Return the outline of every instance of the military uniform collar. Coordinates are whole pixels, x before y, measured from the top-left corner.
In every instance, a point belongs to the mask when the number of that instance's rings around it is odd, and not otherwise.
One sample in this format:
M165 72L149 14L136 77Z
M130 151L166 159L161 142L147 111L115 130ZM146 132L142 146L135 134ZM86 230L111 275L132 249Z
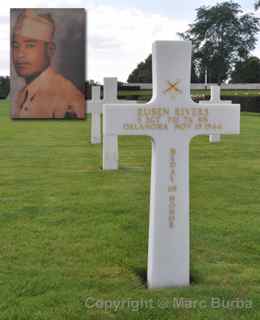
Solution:
M49 67L43 71L40 75L29 84L25 86L23 90L25 92L27 89L28 93L28 97L29 99L33 99L33 98L39 89L40 88L44 88L44 87L49 85L48 82L48 80L53 73L54 72L52 68L50 67Z

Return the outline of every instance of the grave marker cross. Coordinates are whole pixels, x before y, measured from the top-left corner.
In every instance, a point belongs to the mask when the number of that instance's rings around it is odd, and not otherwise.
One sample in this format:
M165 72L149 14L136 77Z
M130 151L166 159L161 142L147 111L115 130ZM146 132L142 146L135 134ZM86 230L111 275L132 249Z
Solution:
M101 127L100 114L102 110L103 103L101 99L100 98L100 87L98 86L92 86L92 99L87 101L87 112L92 114L91 115L91 143L93 144L97 144L101 143L101 136L100 131L101 133Z
M104 105L103 110L104 138L104 145L109 146L109 142L114 136L123 135L143 135L150 136L152 140L152 158L150 204L149 238L148 253L148 288L157 288L189 285L190 279L190 250L189 227L189 144L193 136L215 134L238 134L240 129L240 105L200 105L192 101L190 97L191 43L187 41L158 41L153 44L153 97L147 104L129 105ZM108 148L103 151L103 166L105 170L110 154Z
M117 99L117 77L104 77L104 92L103 99L100 98L100 86L92 86L92 99L87 101L87 112L91 114L91 144L101 144L101 115L103 112L103 104L107 103L109 104L114 103L112 104L123 103L134 103L134 101L125 100L121 100ZM110 147L118 153L118 142L117 137L114 137L113 141L111 141Z
M100 97L100 86L92 86L92 99L87 101L87 112L91 114L91 144L101 144L101 115L103 111L103 103L118 103L117 96L117 78L109 77L104 79L104 96L102 100Z
M211 88L211 93L210 100L208 101L201 101L198 103L203 104L207 103L215 104L219 104L223 103L226 104L230 104L233 102L229 100L221 100L220 90L220 86L216 85L212 85ZM219 143L221 139L221 138L220 134L211 134L209 137L209 141L212 143Z

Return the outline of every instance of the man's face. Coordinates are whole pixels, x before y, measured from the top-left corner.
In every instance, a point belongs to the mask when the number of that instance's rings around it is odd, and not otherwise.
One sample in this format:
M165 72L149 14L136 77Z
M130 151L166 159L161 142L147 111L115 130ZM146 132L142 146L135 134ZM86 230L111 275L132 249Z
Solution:
M19 35L15 34L13 39L12 46L12 51L13 61L17 74L22 77L27 78L35 76L40 73L47 68L50 62L50 59L48 55L48 51L46 42L39 40L37 40Z

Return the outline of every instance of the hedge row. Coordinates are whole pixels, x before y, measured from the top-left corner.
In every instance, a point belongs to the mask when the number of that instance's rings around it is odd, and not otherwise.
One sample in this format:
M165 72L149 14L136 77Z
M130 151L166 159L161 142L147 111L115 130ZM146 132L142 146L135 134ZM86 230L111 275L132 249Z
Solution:
M224 100L228 100L232 101L233 104L240 104L242 113L243 112L259 112L260 114L260 97L258 96L221 96L221 99ZM197 98L192 99L195 101L203 100L207 100L211 98L208 96L204 97L206 98L202 98L196 99Z
M241 111L244 112L253 112L260 113L260 97L258 96L247 96L249 97L243 96L222 96L221 99L224 100L230 100L235 104L240 104L241 106ZM128 95L130 96L124 96L124 99L131 100L136 100L145 101L149 100L149 96L143 97L132 95ZM193 99L196 103L197 102L201 100L209 100L210 96L194 96ZM7 97L1 97L0 95L0 99L4 99Z
M228 100L232 101L232 103L241 105L241 111L244 112L259 112L260 114L260 96L221 96L222 101L223 100ZM131 100L135 100L144 101L144 102L150 99L150 97L149 96L143 97L132 95L127 95L129 96L124 96L124 99ZM203 95L204 96L193 96L192 99L196 102L200 101L201 100L209 100L211 96L207 96Z

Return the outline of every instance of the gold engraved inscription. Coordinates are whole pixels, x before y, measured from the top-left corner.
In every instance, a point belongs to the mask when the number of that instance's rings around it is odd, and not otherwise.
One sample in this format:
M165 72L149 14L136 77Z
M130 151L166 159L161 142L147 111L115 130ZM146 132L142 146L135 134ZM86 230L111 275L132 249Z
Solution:
M168 123L167 118L168 118L170 114L170 110L169 108L159 107L154 107L150 108L138 108L137 111L137 119L136 123L127 123L123 124L123 129L130 130L138 130L151 129L164 130L168 130Z
M168 196L168 203L169 215L168 220L170 229L171 228L173 228L175 224L176 214L176 189L177 191L176 182L176 149L172 147L169 151L169 166L170 170L169 177Z
M167 124L155 123L137 124L139 123L128 123L123 125L123 129L130 130L136 130L153 129L168 129L168 125Z
M212 129L217 131L223 128L222 124L217 122L209 122L208 115L209 117L209 112L208 108L199 108L201 107L195 108L182 108L177 107L175 110L174 117L170 117L169 121L173 121L174 124L175 122L175 128L181 130L193 129L196 130L207 130Z
M147 129L160 130L168 130L171 126L177 130L181 130L183 131L191 129L194 130L215 130L217 131L222 129L223 127L221 123L212 121L210 123L208 118L209 112L208 108L196 107L189 108L181 107L177 107L173 109L173 115L169 107L143 107L137 109L136 122L132 123L123 123L123 129L128 130L143 130Z

